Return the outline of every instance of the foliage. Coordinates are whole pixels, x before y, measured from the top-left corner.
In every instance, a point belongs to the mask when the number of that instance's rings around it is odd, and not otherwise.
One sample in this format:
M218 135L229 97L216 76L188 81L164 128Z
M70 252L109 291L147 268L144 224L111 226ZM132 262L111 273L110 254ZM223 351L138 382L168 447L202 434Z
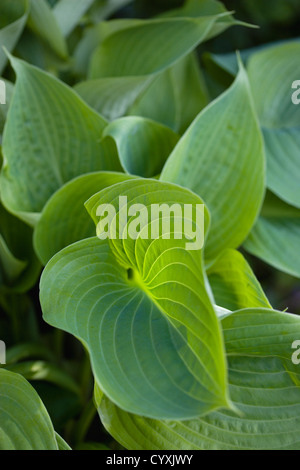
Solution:
M0 449L63 450L113 449L178 450L226 449L300 449L300 367L293 359L293 344L300 339L300 311L280 304L260 279L262 266L276 276L285 276L295 289L300 273L300 152L300 107L292 103L292 82L300 79L299 38L268 37L281 40L264 44L251 21L259 22L266 31L277 21L293 22L294 2L274 1L274 10L244 0L239 7L241 19L217 0L156 1L110 0L2 0L0 7L0 72L6 91L6 104L0 105L1 163L0 188L0 340L6 343L6 364L0 365ZM202 246L194 250L189 236L178 237L175 211L166 226L157 215L153 222L163 230L157 237L149 237L150 222L140 212L159 204L197 207L186 219L194 232L200 228L198 208L203 208ZM115 207L116 238L104 237L98 211L100 205ZM139 205L139 217L132 213L121 228L122 208L118 207L119 196L126 196L128 206ZM234 53L236 33L249 48ZM139 228L139 237L129 236L132 225ZM224 51L223 38L234 44Z

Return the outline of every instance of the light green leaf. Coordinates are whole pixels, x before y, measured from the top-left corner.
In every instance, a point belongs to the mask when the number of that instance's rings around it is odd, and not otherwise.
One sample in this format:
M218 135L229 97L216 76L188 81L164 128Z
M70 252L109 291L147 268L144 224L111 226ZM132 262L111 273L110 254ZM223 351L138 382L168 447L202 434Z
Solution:
M163 71L190 52L198 45L206 39L213 25L221 16L211 16L195 18L171 18L147 20L136 20L134 25L111 34L102 42L93 55L90 74L91 78L147 75Z
M55 432L46 409L41 400L33 388L24 378L19 375L0 368L0 450L58 450Z
M235 250L229 249L222 252L213 265L207 271L208 277L217 305L221 306L232 311L244 308L257 307L271 308L270 304L263 291L251 268L242 254Z
M137 238L102 240L92 238L78 242L66 248L52 258L44 270L41 281L41 302L44 318L50 324L73 334L82 341L89 352L95 380L110 398L122 408L139 414L153 417L178 418L197 416L216 408L229 406L226 384L226 367L219 323L206 291L201 250L188 252L185 245L186 238L178 239L169 227L164 227L161 235L168 235L170 239L159 238L145 239L142 235ZM86 206L94 221L98 224L97 209L100 204L113 204L118 212L119 194L127 196L128 208L133 203L148 206L156 203L201 204L201 198L180 187L152 180L137 179L117 184L101 191L89 200ZM142 233L148 229L148 220L140 221ZM205 227L208 222L208 215L205 210ZM132 216L129 220L129 227L133 220ZM175 222L172 214L171 224Z
M300 107L292 103L292 95L294 91L291 84L300 77L300 44L298 40L264 50L251 56L248 68L250 81L256 108L263 130L266 145L267 163L267 183L269 188L283 200L300 208L300 154L299 150L300 140Z
M7 63L7 56L3 49L3 45L10 53L14 49L21 35L27 20L29 8L29 4L28 0L21 0L12 2L11 0L2 0L0 8L0 71L0 75L1 75Z
M268 191L262 210L262 213L244 244L245 249L252 254L278 269L300 278L300 254L299 249L300 227L300 209L290 206Z
M253 105L246 73L242 67L233 85L222 95L201 112L180 140L167 161L161 175L161 180L173 182L189 188L201 196L207 205L212 215L211 224L208 240L205 249L205 254L208 260L212 260L223 250L227 248L235 248L241 244L248 234L257 216L261 206L264 194L265 164L263 142Z
M34 236L34 244L35 250L39 258L44 265L57 253L63 248L77 241L87 238L95 236L95 225L85 209L84 204L88 199L100 190L111 185L130 179L132 176L120 173L100 172L96 172L91 174L83 175L71 181L60 188L49 200L42 211L40 219L35 227Z
M31 224L35 224L40 212L49 198L58 188L71 179L81 174L99 170L117 170L121 168L117 155L110 142L101 143L102 133L106 125L106 121L83 102L71 88L44 72L19 60L12 58L12 62L17 74L17 81L14 94L8 115L3 138L3 148L4 162L1 178L1 194L4 205L12 212Z
M241 414L235 414L230 411L220 411L211 413L204 417L186 421L163 421L153 420L127 413L117 407L96 387L95 396L102 422L115 439L128 449L142 450L259 450L300 449L300 422L299 418L300 408L300 380L299 367L292 364L292 343L300 337L300 320L298 316L264 309L245 309L226 316L222 321L228 359L230 390L231 398Z
M56 437L56 439L58 447L59 450L62 451L72 450L70 446L64 440L59 434L55 433Z
M58 25L63 36L67 37L77 25L81 18L92 5L95 0L59 0L55 5L53 9L53 14L56 19Z
M118 150L120 161L124 169L127 173L143 177L154 177L160 173L166 161L180 137L167 127L148 119L133 116L121 118L110 123L105 129L103 133L103 137L111 137L115 142Z
M28 25L32 31L40 36L52 49L57 55L65 60L68 56L67 44L66 43L59 25L53 12L46 0L30 0L30 13L28 21Z

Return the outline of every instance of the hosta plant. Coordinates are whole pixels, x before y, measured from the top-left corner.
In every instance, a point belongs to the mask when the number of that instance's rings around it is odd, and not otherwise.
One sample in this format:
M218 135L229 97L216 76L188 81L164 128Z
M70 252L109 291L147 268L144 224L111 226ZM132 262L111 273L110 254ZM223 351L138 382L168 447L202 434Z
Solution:
M0 7L0 69L6 104L0 105L1 158L0 197L0 449L62 450L77 449L113 450L300 449L300 311L277 301L269 285L264 291L262 269L295 286L300 274L299 242L300 238L300 107L292 101L293 83L300 82L299 39L291 39L229 53L217 53L212 46L239 26L240 36L257 26L240 20L218 0L192 0L166 3L101 0L2 0Z

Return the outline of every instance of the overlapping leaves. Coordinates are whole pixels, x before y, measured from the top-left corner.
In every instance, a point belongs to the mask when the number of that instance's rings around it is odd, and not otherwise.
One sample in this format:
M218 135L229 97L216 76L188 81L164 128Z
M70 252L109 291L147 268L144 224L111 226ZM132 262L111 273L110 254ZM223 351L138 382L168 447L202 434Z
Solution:
M292 343L300 335L300 322L298 316L264 309L245 309L226 315L222 320L228 362L230 395L239 413L228 411L218 411L193 420L175 421L152 420L127 413L117 407L96 387L95 397L101 418L110 433L127 449L218 450L269 450L288 449L300 450L299 432L300 428L299 412L300 404L299 367L292 363Z

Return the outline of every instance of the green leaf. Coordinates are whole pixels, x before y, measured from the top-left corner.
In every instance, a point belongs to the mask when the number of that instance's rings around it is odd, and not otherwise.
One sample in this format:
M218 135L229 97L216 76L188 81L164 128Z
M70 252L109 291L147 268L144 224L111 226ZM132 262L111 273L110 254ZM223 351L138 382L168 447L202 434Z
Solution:
M19 260L11 253L6 244L1 234L0 235L0 267L3 272L4 279L9 283L15 281L21 274L24 270L26 266L26 262Z
M53 13L62 34L66 37L71 33L78 23L81 18L92 5L95 0L59 0L55 5L53 9Z
M41 37L59 57L65 60L68 56L67 44L66 43L59 25L53 12L46 0L30 0L30 13L28 21L28 25L32 31Z
M168 17L176 18L187 17L191 17L196 18L200 16L220 15L216 22L212 27L208 37L210 39L220 34L224 31L229 27L233 25L241 25L253 27L253 26L243 22L234 19L232 15L226 9L222 3L218 1L214 0L186 0L183 6L174 10L170 10L160 15L161 18ZM228 13L228 14L224 16L225 13Z
M245 308L258 307L271 308L270 304L263 291L251 268L241 253L235 250L229 249L222 252L213 265L207 271L208 277L217 305L221 306L232 311Z
M147 117L162 123L170 127L176 132L183 133L197 115L208 103L208 96L203 76L198 64L198 60L193 52L177 62L170 68L154 77L150 83L140 96L137 96L136 102L129 108L129 114Z
M90 76L91 78L136 76L153 74L164 70L189 53L198 45L206 39L214 23L221 17L215 14L214 16L191 18L171 18L147 20L136 20L133 25L109 35L100 45L95 52L92 58Z
M49 198L58 188L71 179L81 174L99 170L120 170L120 164L116 153L109 142L105 144L100 143L102 133L106 125L106 121L83 102L72 89L48 74L19 60L12 58L12 62L17 74L17 81L5 128L3 139L3 148L4 162L1 178L1 194L4 205L19 217L32 224L36 223L40 212Z
M246 73L242 67L233 85L223 94L203 110L195 120L180 140L167 161L161 175L161 180L173 182L189 188L201 196L207 205L211 213L211 225L208 239L205 249L205 254L208 260L216 258L221 251L227 248L235 248L241 244L248 234L258 215L264 195L265 163L262 138L253 105Z
M56 437L56 439L58 447L59 450L62 451L72 450L70 446L64 440L59 434L55 433Z
M103 115L106 119L111 120L124 116L129 108L144 90L152 81L152 77L142 77L121 77L103 78L81 82L74 87L75 91L85 100L87 104Z
M229 406L226 384L226 367L219 323L206 291L201 250L188 251L185 244L188 239L178 239L168 226L162 229L161 238L145 239L142 235L137 238L102 240L92 238L81 241L66 248L52 258L44 270L41 281L41 303L45 321L74 335L81 340L89 352L95 380L110 398L122 408L146 416L182 419L186 417L197 416L216 408ZM128 197L128 208L133 203L148 206L156 203L201 204L201 199L189 191L177 186L152 180L137 179L117 184L101 191L89 200L86 206L94 221L98 224L97 209L100 204L112 204L118 210L119 194ZM142 232L148 230L148 222L144 219L140 224ZM205 228L208 222L208 215L205 210ZM172 214L170 223L175 223ZM129 227L133 220L132 216L129 220ZM117 220L123 215L118 212Z
M267 159L267 185L274 193L287 202L300 208L300 154L299 150L300 140L300 107L294 104L291 99L293 94L292 83L300 77L300 64L299 60L300 48L300 43L296 41L263 50L251 56L248 68L250 81L256 108L263 130L265 140Z
M95 226L84 206L85 202L98 191L109 186L133 178L129 175L120 173L100 172L96 172L91 174L83 175L71 181L60 188L49 200L42 211L40 219L35 227L34 236L34 248L39 258L44 265L57 253L63 248L77 241L87 238L95 236Z
M0 202L0 267L4 272L4 276L5 290L20 292L25 292L31 288L35 283L40 273L41 266L35 255L32 244L32 229L23 222L5 210Z
M245 249L252 254L278 269L300 278L300 259L299 248L300 226L300 210L287 204L268 191L262 210L262 213L244 244Z
M103 137L111 137L115 142L118 150L120 161L124 169L127 173L143 177L154 177L160 173L166 161L180 137L167 127L148 119L133 116L121 118L110 123L105 129L103 133Z
M58 447L54 430L47 411L39 397L33 388L24 378L19 375L0 368L0 450L58 450Z
M29 4L28 0L21 0L13 3L11 0L2 0L0 10L0 46L0 75L1 75L7 63L7 56L3 50L3 45L10 53L14 49L21 35L27 20L29 8Z
M165 421L153 420L127 413L114 405L96 385L95 397L101 419L107 430L127 449L142 450L257 450L300 449L299 433L300 429L299 415L300 409L300 383L299 366L295 366L291 360L293 352L292 343L300 337L300 321L298 316L264 309L245 309L226 316L222 321L228 358L230 395L240 414L235 414L231 411L219 411L211 413L204 417L185 421Z

